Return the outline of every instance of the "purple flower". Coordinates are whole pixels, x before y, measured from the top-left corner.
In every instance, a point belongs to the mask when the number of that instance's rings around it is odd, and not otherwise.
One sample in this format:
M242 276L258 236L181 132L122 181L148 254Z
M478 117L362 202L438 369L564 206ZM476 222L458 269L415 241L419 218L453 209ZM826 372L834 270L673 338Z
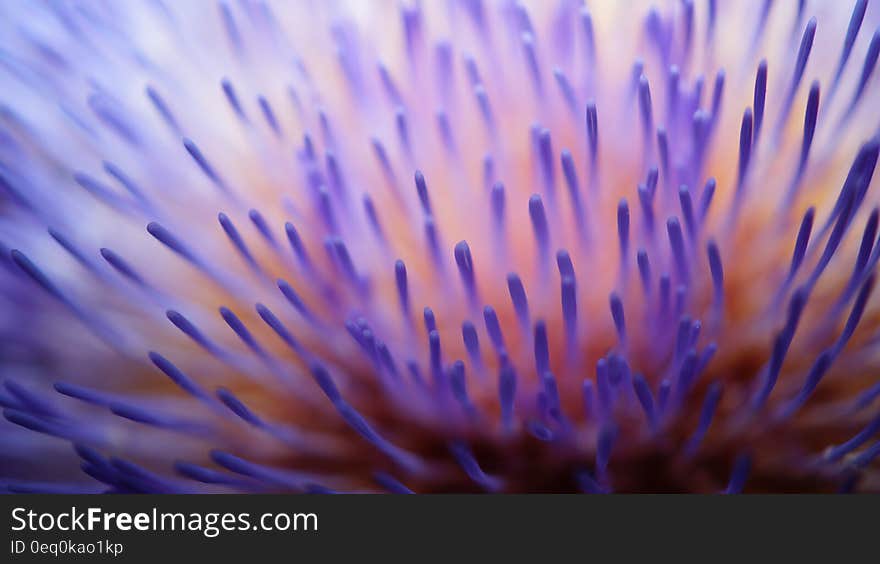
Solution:
M590 1L308 2L124 3L5 3L0 8L0 320L1 487L14 492L124 492L385 491L389 492L880 491L880 340L880 309L873 291L880 248L875 172L880 147L877 65L880 13L865 0L853 3L679 1L660 9L640 2Z

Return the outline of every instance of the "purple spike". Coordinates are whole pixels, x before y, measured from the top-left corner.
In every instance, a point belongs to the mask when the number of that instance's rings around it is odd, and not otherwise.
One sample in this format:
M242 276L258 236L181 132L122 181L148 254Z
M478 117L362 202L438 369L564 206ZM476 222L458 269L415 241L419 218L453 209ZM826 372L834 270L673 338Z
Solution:
M871 405L880 395L880 381L860 394L853 403L852 409L853 413L859 411Z
M258 104L265 120L276 136L282 136L282 132L280 126L273 110L267 99L263 96L258 96Z
M773 0L764 0L764 1L754 33L752 40L752 45L751 47L752 51L757 49L767 24L768 18L773 2Z
M444 145L445 149L451 153L455 153L456 147L447 113L441 110L436 112L436 122L439 133Z
M722 386L717 382L712 382L707 391L704 399L697 426L694 432L689 439L685 448L686 453L690 456L694 455L708 430L721 397L722 393Z
M221 82L222 89L227 101L239 119L243 121L247 121L246 113L245 114L232 84L226 77Z
M61 417L61 413L56 407L54 401L47 400L42 394L37 393L22 385L15 380L6 380L3 385L7 390L23 407L33 414L55 418Z
M856 299L844 328L833 349L835 355L841 352L853 334L864 312L865 306L874 286L874 277L872 273L863 285Z
M482 176L483 184L486 188L490 188L496 180L495 162L491 154L487 153L483 158Z
M561 278L568 277L575 279L575 273L572 261L568 252L561 248L557 253L556 257L557 259L557 265Z
M546 259L550 240L548 224L543 203L540 195L534 193L529 200L529 213L538 250L540 260Z
M596 49L593 25L591 14L586 6L581 6L579 14L584 37L584 42L587 60L592 64L594 63L596 55Z
M645 293L649 295L651 292L651 272L649 259L646 249L640 248L637 253L637 261L641 280Z
M312 313L292 286L282 279L278 279L276 283L279 289L290 304L306 319L310 321L314 321L314 317Z
M422 206L422 211L427 215L432 215L431 208L431 201L428 195L428 186L425 182L425 178L421 171L417 170L415 174L416 184L416 191L419 196L419 201Z
M669 161L669 146L667 133L664 127L657 127L657 140L660 165L663 172L664 178L667 185L671 180Z
M677 218L672 217L667 220L667 231L673 256L676 266L678 275L682 283L686 283L689 279L689 270L686 249L680 225Z
M464 361L456 360L451 369L449 379L451 392L453 396L459 403L466 412L471 414L475 412L475 408L470 399L467 392L465 369Z
M445 270L444 266L445 264L440 247L439 236L438 234L435 220L431 216L427 216L424 221L424 225L425 237L428 248L435 266L441 273Z
M251 209L248 213L249 218L263 238L269 245L275 249L278 249L278 245L266 221L257 209Z
M76 173L72 176L75 182L99 200L111 207L125 213L131 213L131 206L128 200L119 196L114 190L88 175L81 173Z
M703 161L707 146L711 117L705 110L699 109L693 113L691 126L693 154L692 159L691 169L699 173L702 169Z
M399 140L405 154L410 155L412 151L410 143L405 111L402 106L395 109L395 124Z
M678 65L671 65L668 70L666 95L667 101L667 123L674 123L679 100L680 82L680 71Z
M599 429L596 447L596 474L599 476L604 476L606 472L614 444L617 437L617 428L613 425L605 425Z
M700 205L700 215L701 221L706 219L716 188L716 182L715 178L709 178L707 181L702 193Z
M645 185L639 185L638 190L637 190L644 221L645 229L649 235L652 235L654 231L654 220L653 199L651 194Z
M435 78L438 85L444 89L444 95L447 95L452 88L452 81L454 80L453 63L453 47L450 41L442 40L436 43L434 47Z
M606 489L601 486L587 471L577 472L575 478L581 491L587 494L592 494L597 495L610 493Z
M385 489L388 493L395 494L414 494L415 492L410 489L405 485L387 473L381 472L374 473L374 479L379 486Z
M740 455L735 460L730 479L726 488L723 493L728 494L737 494L742 492L748 477L751 467L751 458L747 455Z
M690 56L693 38L694 18L694 9L693 0L683 0L683 6L684 12L683 16L685 29L684 36L683 56L686 60Z
M412 61L417 54L417 50L420 48L423 37L423 23L421 7L417 5L400 7L403 28L407 54Z
M343 272L349 280L358 290L362 290L364 286L360 277L357 272L346 244L341 238L332 238L331 242L336 260L338 260Z
M504 186L501 182L497 182L492 186L491 193L491 204L493 220L495 224L496 228L500 229L503 225L505 208L505 193Z
M221 387L216 390L216 394L218 398L227 408L244 421L253 426L259 428L264 428L268 426L264 421L251 410L236 396L230 390Z
M550 133L548 129L544 128L538 132L538 151L540 167L544 188L548 198L552 202L555 197L555 177L554 160Z
M103 168L107 175L114 179L118 183L135 198L139 201L144 208L152 211L154 206L134 181L117 166L105 160L102 164Z
M675 359L677 360L681 358L689 348L689 340L691 325L691 318L688 316L683 316L679 321L676 335L675 348Z
M329 233L337 233L338 229L331 194L323 184L317 187L317 206L319 215Z
M227 37L235 51L240 52L243 47L243 42L233 15L228 5L224 2L218 2L218 7Z
M556 67L553 70L553 74L563 99L570 111L573 113L577 113L577 98L574 90L564 73L560 68Z
M129 279L139 286L143 287L147 287L147 283L144 280L134 269L130 264L117 254L111 250L106 248L101 248L100 253L105 260L118 272L125 277Z
M629 240L630 216L628 204L626 198L621 198L618 204L617 211L617 228L620 251L620 257L621 267L625 269L629 252Z
M493 114L487 92L482 84L479 84L474 87L474 94L484 123L487 129L490 133L494 133L495 127Z
M364 211L371 229L380 243L385 246L386 240L384 232L372 199L368 194L364 194L363 199Z
M330 185L336 195L341 201L345 202L347 198L347 186L337 157L332 151L325 151L325 162Z
M685 355L678 373L677 395L678 401L682 401L687 394L691 389L695 381L697 374L696 370L698 359L695 349L691 349Z
M833 78L831 82L831 89L832 95L836 89L852 51L855 42L863 21L867 6L867 0L857 0L854 6L847 30L838 64Z
M102 123L105 126L116 134L128 143L136 147L140 146L142 141L135 126L126 119L130 116L125 116L125 109L121 107L118 101L111 98L102 92L101 94L93 94L88 97L87 104L89 108Z
M311 162L315 161L316 157L316 151L311 137L309 133L303 133L303 153L306 160Z
M598 360L596 364L596 390L599 410L603 418L607 418L610 414L613 400L611 385L609 379L609 373L608 360L603 357Z
M711 46L714 42L714 37L717 20L717 0L708 0L707 13L706 42Z
M536 94L541 95L543 86L542 83L541 71L537 55L534 37L532 33L524 32L521 39L526 60Z
M805 113L804 126L804 131L799 162L799 175L805 166L813 139L816 125L819 103L820 89L818 81L814 81L811 86Z
M653 396L646 380L641 374L636 374L633 378L632 382L634 390L644 413L651 428L655 428L657 422Z
M788 280L793 279L803 261L810 238L812 228L815 214L815 208L810 207L806 212L801 222L789 269Z
M627 340L626 327L622 298L615 292L610 295L609 300L611 312L618 338L621 344L625 344Z
M645 185L646 189L652 198L654 196L658 182L659 176L659 172L656 166L650 166L647 171Z
M261 318L300 358L309 354L271 310L263 304L257 303L255 309Z
M762 59L759 64L757 71L753 99L754 122L753 131L753 143L757 143L758 138L762 127L763 121L766 95L767 79L767 63L766 59Z
M387 68L384 64L380 62L377 67L381 83L386 95L393 106L400 106L402 103L402 97Z
M450 445L450 452L469 478L479 486L488 491L496 491L502 488L502 482L498 479L487 475L480 467L472 452L464 443L459 442L455 442Z
M803 35L798 52L794 70L788 92L784 103L781 109L777 129L781 129L785 122L791 109L794 98L803 76L813 44L817 25L817 21L814 16L808 22Z
M716 75L713 87L711 111L711 118L714 124L720 123L720 112L723 106L722 104L725 80L726 75L723 69L720 69L716 74Z
M476 328L473 323L469 321L465 321L462 325L462 334L463 342L468 353L470 359L476 367L482 367L482 361L480 351L479 340Z
M595 414L594 409L594 395L593 384L591 380L585 379L582 384L582 399L585 416L588 419L592 418Z
M749 165L751 156L753 139L753 116L751 108L747 108L743 115L740 132L739 157L737 184L737 198L740 202L744 193L745 180Z
M229 193L229 190L214 168L205 157L199 148L192 140L185 138L183 141L185 148L201 170L210 181L219 189L225 193Z
M312 270L312 262L298 233L298 232L292 223L286 221L285 226L285 231L288 240L297 258L303 266L308 270Z
M810 368L802 388L798 394L779 409L778 416L781 420L791 416L804 404L815 389L833 362L833 356L831 352L826 350L822 352Z
M665 273L662 273L659 279L659 296L660 294L659 307L661 316L665 316L669 308L671 285L671 280L669 275Z
M574 278L569 276L564 276L561 281L561 303L566 336L569 343L573 341L577 332L577 313L576 290L576 283Z
M153 351L149 351L148 356L151 362L179 387L194 397L207 402L212 401L207 392L202 388L170 361L158 353Z
M598 134L598 128L597 109L594 101L589 101L586 107L586 127L588 142L589 159L594 175L597 161L599 141Z
M210 484L218 484L232 486L246 491L254 489L254 483L245 478L243 479L231 476L225 472L215 470L186 462L178 461L174 463L174 468L177 473L186 478L199 482Z
M154 108L158 111L163 120L170 127L174 133L179 133L180 129L177 122L169 108L159 93L151 86L147 86L146 90L146 94Z
M724 279L722 263L718 246L714 240L710 240L707 245L707 252L714 291L714 306L718 312L722 312L722 308L724 293Z
M313 378L327 398L336 406L343 402L342 398L331 376L325 367L319 363L315 363L310 366L310 370Z
M667 379L663 379L659 385L657 393L657 409L660 414L665 412L669 402L669 399L672 387L671 381Z
M679 200L686 228L691 239L695 239L697 234L697 226L690 191L686 185L681 185L679 189Z
M823 457L826 462L836 462L866 442L880 430L880 415L872 420L858 433L854 437L842 444L831 448L826 451Z
M237 229L227 215L222 212L218 214L218 220L224 231L236 249L242 257L255 272L262 272Z
M269 355L256 340L251 332L247 328L238 316L226 307L220 307L219 311L222 317L227 324L236 334L240 339L253 353L262 358L267 359Z
M436 319L432 309L429 307L425 307L423 311L423 318L427 334L432 331L436 331L437 329Z
M526 293L522 282L519 276L514 273L509 273L507 279L508 289L513 306L519 322L522 326L527 327L530 325L529 309Z
M397 195L397 183L394 171L387 153L381 141L375 137L371 139L371 143L375 157L379 163L379 164L387 183L395 190L395 195Z
M511 429L512 423L517 383L517 376L513 365L509 363L502 363L500 368L498 385L502 427L507 430Z
M476 283L474 266L472 256L468 245L466 241L460 241L455 245L454 252L454 256L459 272L464 287L472 304L476 305L479 301Z
M467 53L463 56L463 60L465 67L466 74L471 85L474 87L483 83L476 61L472 54Z
M880 209L874 208L866 223L858 253L850 279L848 286L841 295L839 299L839 304L847 301L851 296L868 262L872 250L874 246L874 240L877 234L878 226L878 219L880 219Z
M534 330L534 352L536 369L536 373L540 375L549 370L549 346L546 323L542 320L536 322Z
M99 391L89 388L73 384L62 382L55 382L54 387L58 393L93 405L107 407L112 403L118 400L120 396Z
M401 309L405 318L409 320L410 314L410 301L408 287L407 271L405 264L402 260L398 259L395 263L395 283L397 290L398 298Z
M880 441L877 441L870 447L861 452L858 456L854 457L851 462L849 462L850 467L860 470L867 468L870 463L880 455Z
M435 388L439 393L446 388L444 380L442 354L439 332L437 330L433 330L428 333L429 350L430 366Z
M865 59L857 87L853 94L845 115L840 119L844 122L854 111L864 91L873 72L880 54L880 29L877 29L872 37Z
M764 405L775 385L784 360L796 330L807 299L807 291L801 287L792 297L789 303L788 312L785 326L777 335L769 363L764 374L763 382L753 397L752 405L754 409L759 409Z
M650 90L648 80L643 73L638 80L639 106L644 139L646 144L650 143L652 137L653 123L652 106Z

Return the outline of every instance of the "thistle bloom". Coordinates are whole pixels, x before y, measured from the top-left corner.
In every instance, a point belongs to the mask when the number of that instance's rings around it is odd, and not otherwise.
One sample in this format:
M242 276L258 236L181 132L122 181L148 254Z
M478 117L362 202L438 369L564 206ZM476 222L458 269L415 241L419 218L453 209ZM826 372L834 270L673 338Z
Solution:
M877 12L868 3L683 0L657 6L596 0L415 2L144 2L5 2L0 7L0 327L2 486L10 491L130 492L793 491L880 490L880 341L880 306L873 291L880 248L875 170L880 144Z

